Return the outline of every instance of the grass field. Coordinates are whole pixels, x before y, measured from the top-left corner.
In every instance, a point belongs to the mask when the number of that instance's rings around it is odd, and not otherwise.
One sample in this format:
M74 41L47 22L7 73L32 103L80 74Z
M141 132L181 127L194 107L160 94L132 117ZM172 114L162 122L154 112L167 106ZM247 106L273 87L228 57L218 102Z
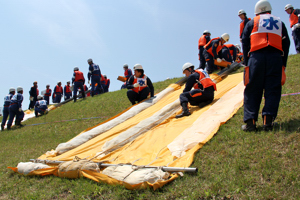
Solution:
M67 141L86 128L93 126L117 114L131 105L126 96L126 90L119 90L79 101L75 103L71 102L51 112L45 116L28 120L24 124L28 126L20 128L14 128L10 131L0 132L0 199L214 199L300 199L300 135L300 122L299 105L300 95L293 95L282 97L278 115L276 120L278 124L272 132L259 131L255 133L242 132L240 127L243 123L243 107L238 111L236 115L225 124L221 126L217 134L195 155L194 162L191 167L198 167L200 171L196 174L188 174L155 191L151 189L134 191L128 190L121 186L111 186L84 178L78 179L64 179L52 176L40 177L24 177L6 168L10 166L14 167L20 162L26 162L33 158L37 158L48 150L55 148L59 143ZM287 81L283 88L282 94L299 92L300 72L300 55L293 55L289 57L287 69ZM154 84L155 94L181 78L176 78ZM262 126L261 116L257 125ZM100 117L95 119L84 119L80 118ZM62 121L71 119L80 119L75 121ZM47 123L41 125L31 126L38 123Z

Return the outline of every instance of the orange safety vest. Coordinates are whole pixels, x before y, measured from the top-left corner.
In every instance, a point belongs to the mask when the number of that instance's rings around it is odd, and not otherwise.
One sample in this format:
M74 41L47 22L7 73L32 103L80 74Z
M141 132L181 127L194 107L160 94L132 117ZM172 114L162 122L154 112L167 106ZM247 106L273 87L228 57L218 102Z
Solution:
M135 75L134 78L133 84L138 83L141 85L138 87L133 88L132 90L137 93L147 87L147 76L145 75L141 78L137 78Z
M71 93L72 92L70 88L72 86L65 85L66 89L65 93L66 92L67 93Z
M75 74L75 80L73 81L78 82L83 82L84 81L84 77L82 72L80 71L76 71L74 72Z
M204 47L208 53L212 55L213 56L214 56L212 51L212 47L211 42L215 40L219 40L219 42L218 46L216 50L217 55L218 53L222 48L221 38L219 37L215 38L214 38L209 41Z
M229 50L231 55L233 55L233 50L229 49L232 47L235 47L236 49L235 45L231 44L225 44L222 46L226 46Z
M250 52L256 51L265 47L270 46L274 47L282 51L282 23L280 19L280 18L270 14L264 14L254 17L254 24L253 29L250 36L251 47Z
M199 40L198 43L198 48L199 50L200 46L202 46L206 45L206 40L205 36L207 35L202 35Z
M291 29L292 27L292 26L296 24L297 23L298 23L299 18L294 12L296 11L294 10L290 15L289 20Z
M216 86L216 84L211 80L209 74L208 76L207 72L202 69L198 69L194 71L199 74L200 78L199 78L200 80L199 81L202 85L204 89L208 87L213 86L215 91L216 89L217 91ZM196 83L195 82L194 89L199 89L199 85L200 84Z
M57 84L55 87L56 87L56 93L58 93L62 94L63 93L63 89L60 85L60 88Z
M50 89L46 89L45 95L43 96L51 96L51 94L52 90Z
M240 38L241 36L245 26L245 20L243 20L240 24ZM251 19L252 18L248 18L249 22Z
M37 97L39 95L39 91L37 87L36 92L37 90Z

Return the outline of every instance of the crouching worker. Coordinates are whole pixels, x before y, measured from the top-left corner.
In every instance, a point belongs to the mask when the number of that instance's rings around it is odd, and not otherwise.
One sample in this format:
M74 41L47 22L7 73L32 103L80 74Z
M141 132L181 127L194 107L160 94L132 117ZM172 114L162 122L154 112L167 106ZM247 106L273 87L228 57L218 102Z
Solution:
M38 117L40 113L40 115L43 115L48 113L47 106L47 101L42 99L44 98L43 97L39 95L37 98L38 100L35 104L35 116Z
M132 75L129 79L127 83L127 89L129 89L127 92L128 99L129 99L132 104L132 105L136 104L136 100L138 103L140 102L147 98L150 92L151 97L155 96L154 95L154 88L152 83L150 79L144 73L144 71L142 65L138 64L137 63L134 67L134 75Z
M85 82L85 79L83 73L78 69L80 68L76 67L74 69L74 73L72 79L72 84L74 84L73 90L74 102L76 102L77 98L77 92L79 88L81 90L79 91L83 91L82 93L82 97L85 98L85 94L84 90L85 91L83 86Z
M180 94L180 101L182 108L182 113L178 115L176 115L176 118L180 118L185 116L189 116L191 114L188 108L188 102L192 105L197 105L201 108L209 104L213 101L214 97L214 92L216 89L216 85L210 78L206 71L205 71L201 69L194 70L194 65L190 63L185 63L182 68L182 70L186 77L188 77L183 93ZM193 91L191 89L194 87Z
M24 117L24 113L22 109L23 95L23 88L19 86L18 88L17 86L17 94L16 94L11 98L11 102L9 108L9 120L7 124L7 129L10 130L14 117L16 117L15 121L15 125L23 126L21 123Z

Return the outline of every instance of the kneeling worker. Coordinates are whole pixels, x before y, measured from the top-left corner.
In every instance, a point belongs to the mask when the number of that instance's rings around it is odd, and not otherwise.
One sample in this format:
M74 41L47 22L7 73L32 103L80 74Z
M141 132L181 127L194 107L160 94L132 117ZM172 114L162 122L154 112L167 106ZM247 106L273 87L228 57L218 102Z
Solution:
M78 69L80 68L76 67L74 69L74 73L72 79L72 84L74 84L73 90L74 102L76 102L77 98L77 92L80 87L80 90L84 92L82 92L82 97L85 98L85 94L84 90L85 91L83 86L85 83L85 79L83 73Z
M45 100L43 100L43 96L39 95L37 98L38 101L35 104L35 116L38 117L39 112L41 116L42 115L43 115L48 113L47 106L47 101Z
M127 83L127 89L129 89L127 92L128 99L129 99L133 106L137 102L135 101L140 102L147 98L150 92L151 97L155 96L154 95L154 88L152 83L150 79L144 73L144 71L142 65L138 64L137 63L134 67L134 75L132 75L129 79Z
M183 93L180 94L180 101L182 108L182 113L178 115L176 115L176 118L180 118L185 116L189 116L191 114L188 108L189 101L191 105L197 105L201 108L209 104L213 101L214 97L214 92L216 89L216 85L210 78L206 71L202 70L203 69L194 70L194 65L190 63L185 63L182 68L182 70L186 77L188 77ZM190 90L193 88L194 86L194 90Z

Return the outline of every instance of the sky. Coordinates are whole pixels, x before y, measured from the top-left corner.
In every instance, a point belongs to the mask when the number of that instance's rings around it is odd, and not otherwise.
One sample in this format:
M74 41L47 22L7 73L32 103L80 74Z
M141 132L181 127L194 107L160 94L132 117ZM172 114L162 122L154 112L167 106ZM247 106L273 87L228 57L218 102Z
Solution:
M87 59L92 58L94 62L99 65L102 73L107 75L111 82L110 91L119 90L122 84L116 77L124 75L123 66L126 62L132 70L135 64L140 63L143 67L146 75L154 82L162 81L166 79L183 76L181 69L184 63L190 62L197 66L199 65L198 54L198 41L204 30L210 30L212 38L218 37L227 32L230 36L229 44L239 44L239 29L240 19L237 14L240 9L244 9L248 17L253 18L256 0L243 1L239 0L211 0L207 1L201 0L113 0L109 1L103 0L0 0L0 25L1 29L0 46L0 67L1 71L0 86L0 107L4 104L3 100L10 87L16 88L21 85L24 89L24 99L22 108L27 110L29 103L29 91L34 81L38 82L39 91L45 90L46 84L50 84L52 90L58 81L62 82L63 86L72 78L74 66L84 73L87 82L88 65ZM290 54L296 53L289 26L289 17L284 10L284 6L289 3L296 8L300 8L299 0L284 1L280 0L270 0L272 7L272 13L280 18L286 25L291 39Z

